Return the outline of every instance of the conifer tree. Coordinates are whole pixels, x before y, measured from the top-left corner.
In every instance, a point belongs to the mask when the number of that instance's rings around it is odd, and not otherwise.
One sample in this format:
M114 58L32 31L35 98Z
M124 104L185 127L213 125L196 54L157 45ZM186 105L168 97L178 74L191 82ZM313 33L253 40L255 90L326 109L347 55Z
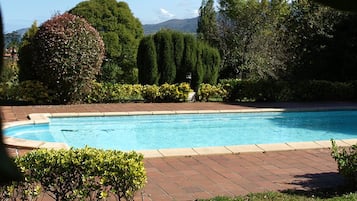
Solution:
M157 59L157 55L154 42L152 36L145 36L141 41L139 46L137 60L137 64L139 71L139 82L142 84L148 84L152 85L154 84L158 85L159 78L158 69Z
M197 35L199 39L205 41L212 46L217 47L218 47L218 36L217 21L217 17L216 12L214 8L214 0L202 0L202 2L201 6L199 10L199 15L198 22Z
M18 53L19 58L18 62L19 68L19 79L20 81L31 80L35 79L33 67L32 65L33 61L33 39L38 30L37 22L35 21L32 25L30 29L27 30L22 39Z

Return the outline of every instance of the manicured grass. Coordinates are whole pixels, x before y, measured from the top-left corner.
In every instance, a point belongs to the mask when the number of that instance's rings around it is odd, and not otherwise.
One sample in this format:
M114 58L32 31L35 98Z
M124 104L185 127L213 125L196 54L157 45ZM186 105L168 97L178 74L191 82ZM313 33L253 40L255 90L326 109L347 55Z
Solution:
M357 193L348 193L341 195L337 195L333 196L328 193L325 194L317 193L321 195L308 194L304 195L299 193L294 194L294 192L281 193L277 192L266 192L268 193L264 193L250 194L246 196L241 196L233 198L225 197L218 197L206 200L199 200L202 201L324 201L322 200L331 201L357 201Z

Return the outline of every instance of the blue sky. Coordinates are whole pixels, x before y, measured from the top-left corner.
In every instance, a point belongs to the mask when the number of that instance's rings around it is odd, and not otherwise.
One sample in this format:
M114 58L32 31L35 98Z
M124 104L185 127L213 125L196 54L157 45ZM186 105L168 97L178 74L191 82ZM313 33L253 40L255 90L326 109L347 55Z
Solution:
M5 32L10 32L18 29L30 27L35 20L40 24L49 19L54 15L58 13L62 13L72 8L83 0L10 0L0 0L3 18L3 23L5 28ZM156 23L172 19L182 19L196 17L198 14L198 9L201 4L201 0L126 0L134 15L136 17L144 24L149 24Z

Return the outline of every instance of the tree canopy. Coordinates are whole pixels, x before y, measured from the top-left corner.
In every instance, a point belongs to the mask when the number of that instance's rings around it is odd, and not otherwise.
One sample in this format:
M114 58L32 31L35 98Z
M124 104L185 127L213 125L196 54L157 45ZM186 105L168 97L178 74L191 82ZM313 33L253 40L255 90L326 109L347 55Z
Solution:
M136 56L139 43L144 34L141 22L136 18L133 15L127 3L123 2L118 2L115 0L90 0L81 2L68 12L84 18L94 27L98 30L102 37L106 48L106 58L105 62L117 65L120 70L117 70L117 82L123 82L130 83L136 81L135 74L133 78L133 72L136 67Z

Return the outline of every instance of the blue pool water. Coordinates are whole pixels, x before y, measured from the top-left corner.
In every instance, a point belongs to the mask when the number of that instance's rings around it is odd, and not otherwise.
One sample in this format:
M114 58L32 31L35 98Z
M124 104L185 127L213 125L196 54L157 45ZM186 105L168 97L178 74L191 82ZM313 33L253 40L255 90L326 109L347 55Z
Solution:
M132 150L141 150L171 148L181 148L238 145L312 141L321 140L357 138L357 111L349 111L292 112L237 113L197 114L163 115L149 115L102 117L51 118L49 124L44 124L20 126L5 129L5 135L24 139L66 143L70 146L78 148L86 146L109 149Z

